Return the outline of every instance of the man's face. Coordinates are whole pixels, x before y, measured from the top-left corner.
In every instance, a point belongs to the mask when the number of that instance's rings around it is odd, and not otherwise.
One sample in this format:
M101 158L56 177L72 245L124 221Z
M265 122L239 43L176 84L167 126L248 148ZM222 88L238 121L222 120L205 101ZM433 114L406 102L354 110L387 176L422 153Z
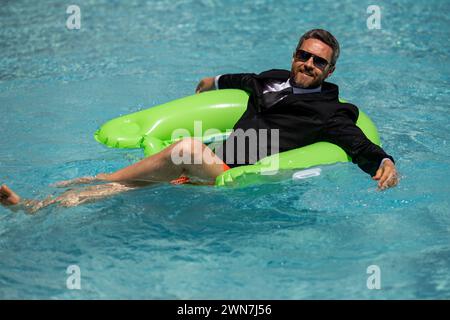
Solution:
M312 55L307 61L302 62L296 58L294 52L291 69L291 76L299 87L306 88L318 87L334 70L334 67L329 64L322 70L314 65L313 59ZM333 51L331 47L317 39L306 39L299 48L314 55L325 59L329 62L331 62Z

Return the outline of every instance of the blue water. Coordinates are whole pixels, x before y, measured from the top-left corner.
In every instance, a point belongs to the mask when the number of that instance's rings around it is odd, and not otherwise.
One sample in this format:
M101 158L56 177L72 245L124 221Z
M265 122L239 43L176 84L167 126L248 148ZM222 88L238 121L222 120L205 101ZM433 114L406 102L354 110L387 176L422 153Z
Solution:
M59 190L48 185L60 180L116 170L141 158L141 151L108 149L93 140L93 132L106 120L191 94L201 77L234 72L259 72L273 68L289 68L292 51L302 33L317 26L331 30L341 43L342 54L331 80L340 86L341 96L357 104L378 125L384 148L395 157L402 180L397 188L377 193L374 182L354 164L339 164L323 167L321 176L299 181L291 180L239 189L220 189L208 187L160 185L73 208L49 207L32 216L0 208L0 298L65 299L95 298L206 299L450 299L450 143L449 139L450 57L450 1L376 1L381 8L381 30L366 29L367 8L373 1L274 1L264 0L244 1L91 1L77 1L81 9L81 30L68 30L65 26L68 1L3 1L0 5L0 182L7 183L26 198L42 198ZM81 272L81 290L69 290L66 286L68 265L79 265ZM381 290L368 290L369 265L378 265L381 272Z

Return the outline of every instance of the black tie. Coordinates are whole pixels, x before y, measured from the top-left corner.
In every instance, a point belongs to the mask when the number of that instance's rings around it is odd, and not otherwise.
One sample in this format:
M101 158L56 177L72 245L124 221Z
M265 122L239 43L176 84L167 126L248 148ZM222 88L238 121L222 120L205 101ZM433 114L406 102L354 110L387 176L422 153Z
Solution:
M292 88L291 86L280 91L272 92L268 92L264 94L263 95L264 102L265 106L267 109L271 107L277 103L282 100L288 95L293 93Z

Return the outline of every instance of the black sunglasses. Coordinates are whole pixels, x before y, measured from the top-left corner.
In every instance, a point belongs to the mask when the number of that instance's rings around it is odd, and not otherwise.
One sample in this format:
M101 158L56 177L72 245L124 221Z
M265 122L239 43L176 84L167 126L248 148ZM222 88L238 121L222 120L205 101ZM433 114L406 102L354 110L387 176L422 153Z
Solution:
M312 56L313 58L313 62L316 67L322 70L323 70L327 67L326 66L330 64L327 60L321 57L315 55L309 52L300 49L295 52L295 58L300 61L304 62L308 61Z

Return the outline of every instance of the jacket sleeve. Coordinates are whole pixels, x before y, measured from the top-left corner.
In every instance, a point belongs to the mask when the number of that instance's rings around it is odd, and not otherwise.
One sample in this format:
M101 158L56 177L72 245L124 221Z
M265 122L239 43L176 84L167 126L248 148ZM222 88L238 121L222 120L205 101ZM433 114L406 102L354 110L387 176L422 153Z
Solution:
M238 89L243 90L249 93L250 95L249 99L252 100L255 106L261 106L263 102L263 91L255 73L243 73L241 74L225 74L220 76L218 80L218 89Z
M221 75L218 81L219 89L239 89L247 91L252 91L256 80L256 74L250 73L242 73L240 74L227 74Z
M394 159L390 155L386 154L384 150L370 141L363 132L356 124L356 121L358 117L358 109L352 105L346 105L346 106L338 110L327 122L322 131L321 138L325 141L330 142L339 146L352 158L352 162L357 164L361 169L372 176L374 176L384 158L390 158L394 163Z

